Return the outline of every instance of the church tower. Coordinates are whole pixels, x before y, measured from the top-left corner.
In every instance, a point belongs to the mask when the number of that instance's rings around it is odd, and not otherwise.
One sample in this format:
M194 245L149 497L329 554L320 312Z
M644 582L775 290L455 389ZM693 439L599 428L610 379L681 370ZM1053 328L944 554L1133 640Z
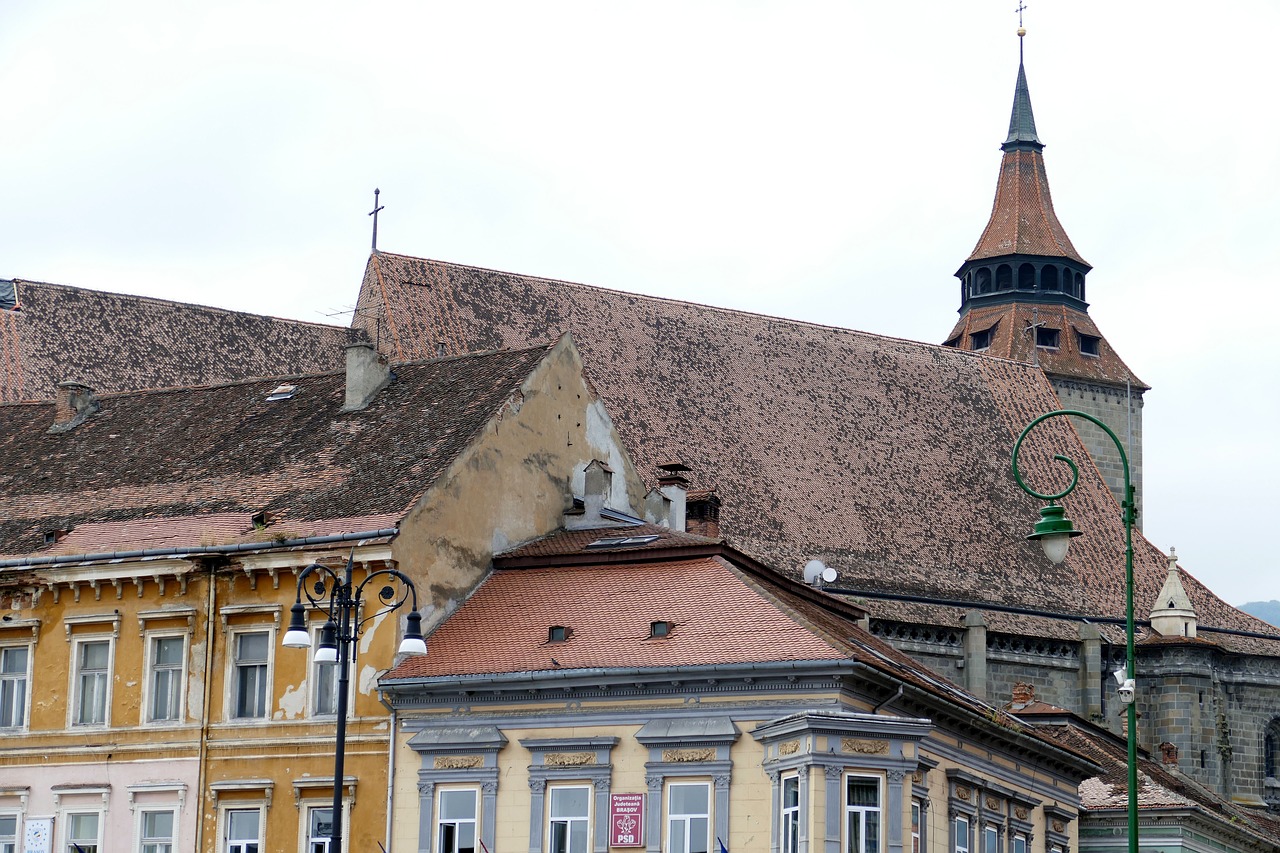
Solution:
M1148 389L1120 359L1088 315L1085 281L1092 268L1074 247L1054 211L1042 153L1045 146L1037 135L1021 48L1025 30L1019 29L1020 59L1011 117L991 216L973 251L955 274L960 281L960 317L945 344L1039 365L1055 389L1063 408L1085 411L1106 423L1126 445L1138 508L1142 506L1142 395ZM1079 420L1074 423L1118 501L1123 500L1123 470L1113 442L1093 424Z

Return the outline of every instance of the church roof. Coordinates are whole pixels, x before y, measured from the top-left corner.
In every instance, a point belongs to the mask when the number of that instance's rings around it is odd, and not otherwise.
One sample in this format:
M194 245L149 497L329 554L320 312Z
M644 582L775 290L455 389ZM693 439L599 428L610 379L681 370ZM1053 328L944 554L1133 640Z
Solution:
M394 380L363 410L344 413L345 372L333 372L187 388L100 395L100 410L68 431L50 435L55 403L0 404L0 548L7 557L47 559L65 555L260 542L393 528L471 441L547 353L546 345L524 349L394 365ZM281 384L293 387L287 396L269 401Z
M0 310L0 402L52 399L57 382L76 381L103 392L201 385L256 376L319 372L342 367L342 347L363 337L354 330L145 297L103 292L61 285L18 280L12 283L17 310Z
M986 354L1040 366L1050 376L1076 379L1124 388L1127 382L1136 394L1149 389L1124 362L1106 340L1088 314L1067 305L1015 302L972 307L959 318L946 339L962 349L969 349L970 334L991 331ZM1058 331L1059 344L1056 348L1037 347L1033 323ZM1095 339L1096 355L1085 354L1081 349L1081 335Z
M1063 452L1081 462L1082 482L1067 503L1071 517L1088 530L1061 566L1047 566L1039 549L1023 540L1039 508L1013 481L1008 459L1016 434L1035 417L1059 406L1043 372L1033 365L822 325L380 252L370 256L357 313L395 357L418 358L442 348L452 352L520 346L570 330L584 356L585 369L642 472L676 459L691 467L693 488L715 486L722 499L720 530L734 547L769 565L798 574L806 561L818 558L839 571L838 588L1023 607L1069 614L1119 616L1124 610L1123 533L1116 503L1069 424L1045 424L1043 455L1027 461L1029 478L1058 476L1051 452ZM1278 630L1227 605L1187 574L1203 632L1213 626L1279 634ZM877 600L870 609L876 617L942 625L957 625L963 606ZM987 611L991 629L1075 640L1079 629L1074 621ZM1139 539L1136 571L1138 607L1148 607L1165 580L1165 559L1152 545ZM1276 647L1264 640L1231 637L1231 648Z

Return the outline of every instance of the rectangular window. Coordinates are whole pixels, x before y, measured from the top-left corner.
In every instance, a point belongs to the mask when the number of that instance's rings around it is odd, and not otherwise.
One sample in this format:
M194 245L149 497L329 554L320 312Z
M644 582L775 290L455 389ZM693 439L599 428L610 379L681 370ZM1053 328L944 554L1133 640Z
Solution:
M1041 326L1036 327L1036 346L1042 348L1047 348L1056 349L1059 347L1060 335L1060 330Z
M987 823L983 830L983 853L1000 853L999 848L999 832L996 826Z
M16 853L18 837L18 816L14 814L0 815L0 853Z
M144 811L141 816L139 853L173 853L174 841L174 813L171 809L162 811Z
M1100 356L1100 337L1078 333L1077 337L1078 341L1079 351L1084 355L1097 357Z
M587 853L590 798L590 788L583 786L550 788L550 819L548 837L548 853Z
M266 718L267 712L268 667L270 647L268 631L239 633L235 636L234 679L234 693L233 708L235 718Z
M335 716L337 712L337 692L338 666L336 661L326 662L314 660L314 652L318 647L320 640L320 635L317 631L313 648L313 714Z
M1012 842L1012 848L1011 853L1028 853L1028 839L1026 835L1018 834L1013 837Z
M182 678L185 649L185 638L178 636L168 637L153 637L150 646L151 657L150 690L147 718L151 721L179 721L181 712Z
M235 809L226 811L226 853L260 853L260 810L255 809Z
M668 846L667 853L708 853L710 846L710 788L706 783L675 783L668 786Z
M920 802L913 800L911 807L911 847L912 853L921 853L922 825L922 807Z
M988 349L991 344L991 329L970 333L970 349L973 351L982 351Z
M100 815L96 813L71 813L66 816L66 853L98 853L100 844L99 833Z
M448 789L440 791L436 836L438 840L437 853L475 853L477 845L478 791L474 789Z
M107 718L107 698L109 683L110 642L106 640L79 642L76 649L76 658L74 723L78 725L104 725Z
M850 776L846 778L846 853L879 853L880 843L880 780L876 778Z
M781 853L798 853L799 845L798 841L800 822L799 789L799 776L790 776L781 779L781 840L780 849Z
M25 646L0 648L0 728L19 728L24 726L27 697L29 647Z
M309 809L308 820L307 853L329 853L333 827L333 811L331 807L314 807Z
M969 853L970 847L970 841L969 837L970 827L968 818L964 816L957 816L954 821L954 849L955 853Z

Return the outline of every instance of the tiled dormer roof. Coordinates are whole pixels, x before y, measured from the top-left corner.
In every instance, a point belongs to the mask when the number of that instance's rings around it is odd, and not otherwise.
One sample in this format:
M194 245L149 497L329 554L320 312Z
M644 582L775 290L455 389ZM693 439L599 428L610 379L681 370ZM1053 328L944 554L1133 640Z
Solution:
M101 409L70 431L49 435L54 403L0 404L0 549L8 557L91 553L161 547L172 548L336 534L392 527L493 417L549 350L544 346L395 365L395 379L363 410L343 414L345 373L333 372L283 378L296 389L289 398L267 401L282 377L194 388L100 395ZM261 513L266 527L255 529L254 516Z
M202 385L260 376L320 372L343 366L342 346L364 338L355 330L136 296L110 293L60 285L17 280L14 284L18 310L0 310L0 402L52 399L57 382L77 381L103 392Z
M1035 417L1058 408L1058 399L1039 367L941 347L779 318L380 252L370 258L356 316L379 327L383 342L410 357L427 357L441 344L449 353L514 346L571 329L586 369L641 471L678 458L692 469L692 489L714 483L721 498L720 531L732 546L769 565L798 574L806 561L819 558L839 571L841 587L1093 615L1124 615L1123 528L1115 500L1092 465L1081 464L1082 480L1067 508L1077 524L1088 529L1061 566L1047 566L1039 549L1024 540L1039 507L1015 485L1008 465L1015 436ZM1187 574L1187 590L1197 604L1201 632L1214 626L1280 635L1280 631L1225 604ZM1069 424L1043 426L1043 459L1024 458L1029 477L1052 478L1061 472L1048 457L1060 451L1083 463L1089 457ZM1077 640L1078 626L1071 622L987 612L991 630ZM1165 557L1140 539L1136 561L1138 608L1149 607L1165 580ZM941 625L957 624L957 607L877 601L874 615ZM1267 641L1233 637L1226 641L1232 649L1276 648Z

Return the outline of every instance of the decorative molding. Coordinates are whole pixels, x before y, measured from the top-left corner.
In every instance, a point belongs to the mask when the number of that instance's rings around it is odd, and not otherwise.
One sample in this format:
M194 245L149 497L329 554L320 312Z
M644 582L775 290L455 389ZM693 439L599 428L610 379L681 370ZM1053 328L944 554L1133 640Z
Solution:
M647 789L652 793L660 793L663 786L664 777L659 775L652 775L644 777Z
M901 784L907 776L906 772L902 770L892 769L887 772L888 781Z
M262 801L267 809L271 807L274 785L274 781L269 779L248 779L246 780L228 780L211 783L209 788L214 806L217 806L220 793L235 791L262 791Z
M142 793L156 793L175 792L179 812L184 808L187 789L186 783L178 781L170 782L151 782L128 785L127 790L129 797L129 812L135 811L136 801L136 795Z
M578 766L591 764L595 763L595 753L587 752L558 753L546 753L544 759L544 764L552 766Z
M112 613L100 614L68 615L63 617L67 643L71 644L73 627L79 625L100 625L110 624L112 637L118 639L121 617L117 611Z
M38 644L41 624L41 620L38 618L18 619L8 618L4 620L0 620L0 631L19 630L29 630L31 633L31 641L33 645Z
M222 632L225 636L229 629L229 620L234 616L250 614L267 614L272 616L274 625L278 630L281 619L282 606L278 604L243 604L239 605L227 605L218 609L221 620Z
M841 738L841 752L873 755L888 754L890 745L885 741L881 741L858 738Z
M957 786L955 790L955 796L962 801L969 802L973 796L973 792L970 788L963 786Z
M712 748L704 748L700 749L668 749L662 751L662 761L670 763L680 763L714 761L716 757L716 750Z
M824 767L825 773L826 780L840 780L843 775L843 767L836 765L827 765Z
M548 781L544 778L531 778L529 781L529 786L532 793L539 794L544 794L546 787Z
M475 769L484 767L484 758L480 755L435 755L433 763L433 768L438 769L450 770L463 769Z
M185 606L173 608L139 611L137 615L139 626L139 635L144 637L149 622L171 619L185 619L187 623L187 633L189 637L194 635L196 611L194 607Z
M778 750L780 755L791 755L799 752L801 745L799 740L785 742L779 745Z

